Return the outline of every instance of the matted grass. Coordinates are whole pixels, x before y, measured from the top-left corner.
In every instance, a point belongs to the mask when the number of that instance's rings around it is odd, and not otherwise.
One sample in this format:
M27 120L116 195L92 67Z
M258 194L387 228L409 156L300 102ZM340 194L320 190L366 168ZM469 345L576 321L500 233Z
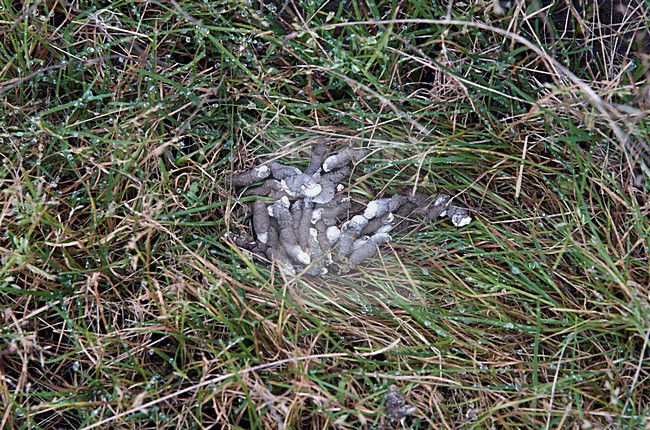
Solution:
M650 333L648 79L647 35L649 4L567 11L564 2L543 2L543 10L518 2L500 16L488 2L332 2L322 7L315 2L252 4L236 1L24 1L0 1L0 181L1 323L0 360L0 428L446 428L645 428L650 414L648 356ZM353 173L347 191L358 201L399 192L445 190L473 211L475 222L459 230L447 222L412 222L366 267L318 278L291 277L223 240L224 232L250 232L247 200L223 185L226 174L275 158L303 167L310 141L317 138L376 150ZM389 420L383 397L393 383L418 412L399 423Z

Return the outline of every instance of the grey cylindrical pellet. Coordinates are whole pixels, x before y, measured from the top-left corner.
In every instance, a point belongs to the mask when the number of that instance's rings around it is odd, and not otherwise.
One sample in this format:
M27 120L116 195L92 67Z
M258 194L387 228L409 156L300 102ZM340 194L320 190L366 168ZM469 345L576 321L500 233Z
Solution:
M323 210L321 214L321 219L328 225L333 225L337 223L337 218L341 216L351 208L351 202L348 200L342 200L338 205L331 207L322 207Z
M368 220L365 216L361 215L355 215L355 216L351 218L348 222L354 225L355 226L353 228L357 231L361 232L367 225L368 224Z
M282 199L277 201L268 208L272 211L272 215L277 221L281 229L292 225L293 218L288 208L288 199Z
M441 216L444 216L448 206L448 203L451 198L448 194L440 194L434 199L422 193L416 193L409 197L409 201L416 205L414 212L425 216L430 219L436 219Z
M348 260L351 265L357 265L373 257L377 254L378 250L378 246L382 244L390 241L390 236L387 234L381 233L383 234L377 234L371 237L368 241L354 249L350 256Z
M325 249L329 247L328 244L328 237L326 231L327 233L328 226L324 223L322 219L316 222L313 226L317 231L318 239L318 241L321 247L321 249Z
M286 194L282 185L280 181L269 179L263 184L259 186L248 189L244 191L243 196L251 196L255 195L260 196L268 196L272 198L279 199Z
M279 236L279 240L281 245L285 246L290 246L297 245L297 240L295 232L291 226L287 226L289 227L284 227L280 229Z
M312 198L318 195L322 191L322 187L310 176L300 174L298 175L292 176L285 178L282 182L287 188L290 195L294 197L303 197Z
M338 245L338 253L340 259L344 259L348 257L353 251L354 241L358 238L361 233L361 229L357 223L353 223L349 222L344 223L341 230L341 234Z
M427 218L434 219L445 215L449 206L448 206L451 196L444 194L439 194L435 200L431 199L431 204L427 209L425 215Z
M394 217L390 217L386 215L382 217L377 217L369 220L367 225L363 228L362 233L364 235L371 235L375 234L378 230L391 224L392 221L391 218L394 219Z
M376 217L381 217L389 212L389 207L390 199L386 198L382 199L377 199L369 202L364 212L364 216L368 219L372 219Z
M285 245L284 248L287 254L297 262L301 264L306 265L310 264L311 260L310 256L298 245L288 246Z
M328 227L325 233L326 242L331 246L335 244L339 241L341 234L340 229L337 229L339 228L335 226L332 226Z
M299 169L293 166L288 166L281 164L277 162L269 162L268 165L271 174L275 179L280 180L293 176L303 173Z
M409 202L415 205L414 212L421 214L425 214L428 208L433 202L430 196L422 193L415 193L408 196Z
M351 170L348 166L344 166L344 167L337 169L327 173L321 174L321 181L328 181L334 184L338 184L344 179L350 175Z
M256 237L259 242L263 244L267 244L268 240L268 234L270 226L270 217L269 217L266 204L261 200L256 200L253 204L253 228Z
M324 139L319 139L313 143L311 149L312 149L310 162L304 173L307 175L312 175L318 171L321 167L326 154L327 154L327 145Z
M281 247L269 247L266 251L266 255L271 261L275 261L279 263L284 270L291 275L295 275L295 269L291 260L285 252Z
M279 234L280 243L288 255L296 261L302 264L309 264L311 260L308 254L298 245L296 236L294 230L290 227L285 227L280 230L280 236Z
M402 195L395 195L390 198L389 205L389 210L390 212L394 212L398 210L402 205L408 201L407 197L406 197Z
M318 233L316 229L312 228L309 234L308 247L310 251L312 263L312 266L308 272L310 275L315 276L323 274L328 271L324 267L325 262L323 257L324 257L318 237Z
M364 235L370 235L375 233L378 229L384 225L381 219L382 218L374 218L370 220L366 226L362 231L363 236Z
M234 187L238 187L247 186L251 184L259 181L268 177L270 173L270 169L266 166L260 166L240 173L232 174L226 178L226 183Z
M293 227L295 231L299 230L303 212L303 199L294 202L291 206L290 210L293 220Z
M272 226L270 226L268 232L268 236L267 245L270 247L278 247L279 245L279 238L278 231Z
M303 207L301 219L299 223L297 232L298 236L298 242L301 247L306 248L308 244L310 235L310 230L312 227L312 217L313 205L311 202L303 201Z
M448 208L447 212L447 216L451 219L453 225L457 227L462 227L470 223L472 219L467 209L452 205Z
M327 172L331 171L335 169L339 168L351 163L355 163L359 161L365 157L370 154L370 150L364 149L347 148L340 151L336 154L329 157L323 162L323 170Z
M232 242L239 248L246 249L253 249L255 246L255 241L252 237L244 236L231 232L227 232L223 237L223 238Z
M322 204L326 204L332 201L336 194L336 184L328 180L321 180L320 182L321 190L320 194L319 194L313 198L314 203Z

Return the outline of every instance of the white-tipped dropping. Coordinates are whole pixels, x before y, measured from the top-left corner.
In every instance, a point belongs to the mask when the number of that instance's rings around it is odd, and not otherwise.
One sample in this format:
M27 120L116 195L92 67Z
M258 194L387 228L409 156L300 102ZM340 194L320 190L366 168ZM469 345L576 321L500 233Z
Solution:
M353 249L355 250L364 245L370 240L370 237L368 236L364 236L354 241L353 245Z
M377 253L379 245L389 242L392 238L387 234L375 234L367 240L356 241L353 247L354 248L348 260L351 265L356 265L361 263L364 261L374 257Z
M314 224L321 220L322 216L323 210L322 208L319 208L312 211L311 223Z
M261 244L267 244L268 240L268 232L263 232L265 233L259 233L257 236L257 238Z
M326 236L329 243L331 245L335 244L339 239L341 235L341 233L340 229L336 226L331 226L327 228L326 232Z
M364 216L368 219L371 219L376 217L380 217L384 215L389 212L389 205L390 199L379 199L369 202L364 212Z
M462 227L468 225L472 220L472 219L468 214L464 213L455 213L451 218L452 224L457 227Z
M447 203L450 199L450 196L445 194L440 194L436 199L434 203L434 206L439 206L447 204Z
M375 234L383 234L388 233L392 230L394 226L391 224L386 224L376 230Z
M270 170L268 166L264 165L257 167L254 169L254 173L259 179L263 179L268 177L270 173Z
M290 202L287 196L283 196L283 197L267 207L267 211L270 217L276 217L276 208L279 209L283 208L288 210L290 206Z
M310 182L312 183L306 183L300 187L300 192L304 197L311 198L318 196L321 193L322 189L321 185L318 184L314 182Z
M306 265L310 264L311 260L310 256L297 245L291 246L285 246L285 249L288 255L300 263Z
M351 223L356 225L361 230L367 226L368 224L368 219L363 215L355 215L350 221Z
M340 163L338 161L338 156L337 158L336 154L325 159L323 163L323 169L325 172L329 172L334 169L338 167L339 167Z

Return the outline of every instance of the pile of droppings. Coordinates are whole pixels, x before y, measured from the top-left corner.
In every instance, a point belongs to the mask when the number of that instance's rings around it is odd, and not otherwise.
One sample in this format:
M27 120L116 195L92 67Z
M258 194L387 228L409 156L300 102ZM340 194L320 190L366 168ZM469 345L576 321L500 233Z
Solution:
M396 195L371 201L359 210L354 210L350 197L345 195L341 181L349 177L352 171L351 166L371 155L369 149L345 148L329 156L326 141L318 140L312 146L310 162L304 172L296 167L270 162L240 173L230 175L226 180L226 185L232 188L248 187L264 180L261 185L246 189L241 196L258 196L252 204L252 215L253 239L230 233L229 238L238 245L252 250L280 264L287 273L294 274L303 271L313 276L325 274L331 266L347 269L358 265L376 256L380 245L391 241L389 233L400 220L413 213L432 219L447 216L456 227L463 227L472 221L467 209L450 204L451 198L448 194L440 194L434 197L419 193L408 195Z

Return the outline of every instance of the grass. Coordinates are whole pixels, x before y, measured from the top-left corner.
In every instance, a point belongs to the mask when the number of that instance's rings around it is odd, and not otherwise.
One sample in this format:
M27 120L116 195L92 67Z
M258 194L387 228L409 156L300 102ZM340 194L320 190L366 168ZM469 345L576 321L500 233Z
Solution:
M2 428L442 428L646 428L649 424L648 342L650 338L648 178L648 56L623 43L630 31L644 32L650 9L643 1L619 27L606 8L573 11L566 29L564 2L554 2L542 12L518 2L503 15L494 14L490 3L351 1L346 4L286 3L207 2L41 1L10 2L0 0L0 190L0 308L0 388ZM349 192L356 201L415 189L431 193L445 189L474 211L474 223L457 230L447 222L419 222L402 232L364 269L317 278L291 278L222 240L225 232L250 232L246 201L222 185L224 176L273 157L302 167L310 140L320 137L376 150L353 174ZM419 412L400 423L389 420L383 398L392 383Z

